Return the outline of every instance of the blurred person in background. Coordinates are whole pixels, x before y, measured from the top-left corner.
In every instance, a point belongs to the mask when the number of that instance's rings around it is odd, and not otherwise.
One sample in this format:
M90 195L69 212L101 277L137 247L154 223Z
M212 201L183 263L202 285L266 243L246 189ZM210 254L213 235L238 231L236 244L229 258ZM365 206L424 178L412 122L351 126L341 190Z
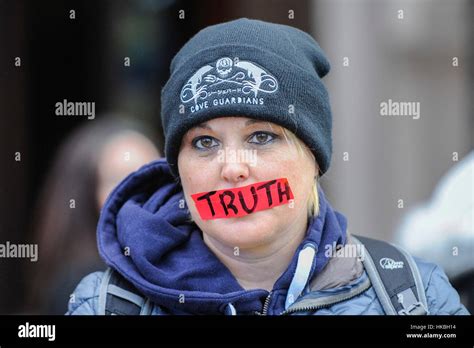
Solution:
M63 314L67 308L67 302L78 281L88 272L105 267L98 254L96 243L96 228L100 210L111 190L129 174L145 164L160 157L158 150L153 143L146 127L138 122L116 117L104 115L80 128L71 135L60 148L41 190L36 205L32 228L33 238L38 245L39 257L37 262L28 266L29 283L26 312L43 314Z
M451 169L440 181L433 193L431 199L415 208L406 215L397 233L397 242L414 255L424 258L428 258L439 264L444 270L459 293L463 303L472 314L474 310L474 178L474 150Z

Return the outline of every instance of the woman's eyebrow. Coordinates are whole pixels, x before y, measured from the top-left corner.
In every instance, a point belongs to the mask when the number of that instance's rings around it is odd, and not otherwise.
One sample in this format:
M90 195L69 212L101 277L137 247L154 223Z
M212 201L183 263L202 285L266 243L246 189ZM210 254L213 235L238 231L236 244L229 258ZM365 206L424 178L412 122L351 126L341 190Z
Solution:
M245 126L249 126L249 125L257 123L267 123L267 121L263 121L254 119L249 119L251 120L246 121Z
M254 119L249 119L245 124L245 126L248 126L254 124L265 124L269 126L272 131L276 131L273 128L272 123L267 121L258 120ZM278 129L280 129L279 127Z
M213 129L206 123L202 123L197 125L196 124L195 128L201 128L211 130Z

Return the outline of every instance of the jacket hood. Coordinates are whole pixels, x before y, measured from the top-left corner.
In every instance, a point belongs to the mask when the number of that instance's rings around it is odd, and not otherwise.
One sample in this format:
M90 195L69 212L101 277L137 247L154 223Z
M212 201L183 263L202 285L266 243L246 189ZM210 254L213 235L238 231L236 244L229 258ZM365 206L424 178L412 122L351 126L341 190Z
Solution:
M183 313L204 314L261 312L269 292L263 289L247 290L243 289L229 270L210 250L203 241L201 231L195 223L191 222L181 186L172 175L165 159L160 159L144 166L124 179L109 196L101 212L97 233L99 252L104 261L123 276L156 304L175 314ZM319 188L320 214L309 220L306 236L296 251L287 269L274 284L271 299L267 305L268 314L280 312L289 307L307 288L311 280L326 266L328 259L326 247L346 243L346 220L344 216L333 210L327 201L323 191Z

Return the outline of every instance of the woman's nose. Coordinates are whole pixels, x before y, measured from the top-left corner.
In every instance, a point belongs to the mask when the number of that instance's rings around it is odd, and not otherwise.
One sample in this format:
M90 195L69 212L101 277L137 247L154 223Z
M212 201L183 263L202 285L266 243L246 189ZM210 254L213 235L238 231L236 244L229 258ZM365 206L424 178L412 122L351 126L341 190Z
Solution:
M221 175L222 179L232 183L236 183L244 181L249 177L249 165L244 162L224 162L222 165Z

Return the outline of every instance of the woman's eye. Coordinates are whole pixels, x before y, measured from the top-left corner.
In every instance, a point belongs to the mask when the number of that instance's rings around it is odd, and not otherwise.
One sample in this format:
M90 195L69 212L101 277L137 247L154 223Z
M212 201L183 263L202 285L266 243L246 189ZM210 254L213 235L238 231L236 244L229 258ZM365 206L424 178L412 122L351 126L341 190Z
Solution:
M201 150L207 150L212 148L218 145L217 140L209 136L202 136L196 138L192 141L193 147L194 147Z
M277 136L277 135L272 133L266 132L256 132L250 136L249 141L251 143L262 145L266 144L274 140Z

